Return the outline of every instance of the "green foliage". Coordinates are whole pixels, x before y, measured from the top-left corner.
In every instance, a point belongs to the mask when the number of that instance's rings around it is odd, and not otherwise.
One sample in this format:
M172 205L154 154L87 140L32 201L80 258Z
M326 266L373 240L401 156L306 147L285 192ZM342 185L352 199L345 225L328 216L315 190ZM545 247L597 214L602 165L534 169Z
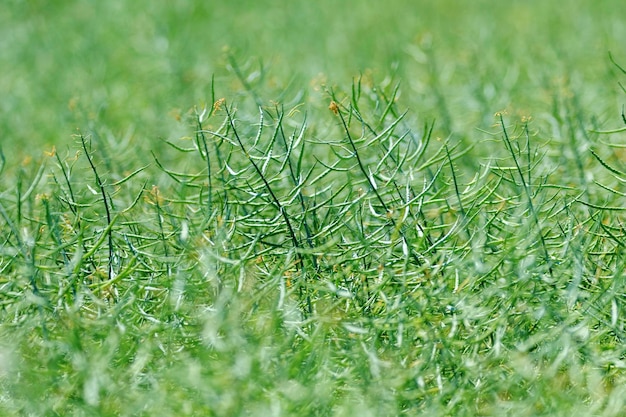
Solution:
M5 77L14 82L39 70L36 86L16 83L0 122L11 137L34 142L29 150L2 143L0 190L0 415L218 415L590 415L620 416L625 408L624 211L623 115L619 117L621 58L601 52L587 63L588 50L577 44L559 56L554 43L567 42L570 24L579 24L580 39L591 40L600 30L591 16L607 17L606 37L623 32L624 26L607 5L581 1L565 13L552 3L528 2L422 5L418 15L397 12L418 6L398 0L385 8L371 1L349 6L325 2L265 8L254 2L212 5L184 1L143 9L142 2L60 2L49 5L12 1L0 18L12 28L12 43L0 59L16 63ZM474 44L451 28L436 32L435 24L467 24ZM257 41L263 47L255 53L245 34L267 26ZM417 23L426 25L409 38L398 28ZM82 126L69 144L57 138L71 135L70 123ZM317 16L309 28L290 16ZM40 126L22 123L36 116L46 123ZM57 59L68 63L67 71L54 66ZM518 49L535 41L538 50ZM42 101L34 110L24 104Z

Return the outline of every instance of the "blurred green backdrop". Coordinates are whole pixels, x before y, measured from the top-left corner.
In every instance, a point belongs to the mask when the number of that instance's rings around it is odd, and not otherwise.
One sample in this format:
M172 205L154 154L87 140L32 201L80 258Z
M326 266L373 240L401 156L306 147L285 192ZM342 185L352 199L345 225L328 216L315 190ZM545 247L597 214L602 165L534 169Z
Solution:
M276 98L284 87L309 93L322 82L348 89L354 77L364 74L375 83L401 82L403 104L424 119L437 119L441 132L471 135L474 128L488 126L495 111L506 109L540 118L555 105L554 96L575 96L580 106L606 122L617 123L622 99L618 85L618 72L607 57L610 50L626 66L623 42L626 37L626 3L620 0L526 1L370 1L206 1L86 0L32 1L4 0L0 16L0 143L9 161L24 153L40 153L44 148L71 142L72 132L105 127L117 135L129 135L139 143L152 143L153 138L175 136L185 131L178 118L192 107L211 99L211 79L215 76L216 95L229 98L242 88L229 65L228 55L239 64L265 102ZM309 101L321 100L309 94Z

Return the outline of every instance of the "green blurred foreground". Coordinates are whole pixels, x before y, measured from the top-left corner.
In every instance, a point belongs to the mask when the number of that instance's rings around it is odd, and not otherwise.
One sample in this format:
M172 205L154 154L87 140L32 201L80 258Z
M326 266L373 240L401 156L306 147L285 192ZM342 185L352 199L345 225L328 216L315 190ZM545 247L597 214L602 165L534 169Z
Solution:
M144 2L13 2L0 9L0 147L0 415L64 416L405 415L621 416L625 413L624 241L624 101L626 24L622 2L487 2L298 2L282 5L172 1L165 6Z

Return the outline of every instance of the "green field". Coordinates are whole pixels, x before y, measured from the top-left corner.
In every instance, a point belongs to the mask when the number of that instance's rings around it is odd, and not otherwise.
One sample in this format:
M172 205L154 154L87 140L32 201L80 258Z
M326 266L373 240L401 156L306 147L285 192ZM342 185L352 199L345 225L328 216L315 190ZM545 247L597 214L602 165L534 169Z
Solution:
M423 1L297 2L105 1L5 1L0 11L0 416L622 416L626 414L626 204L626 70L626 7L622 1Z

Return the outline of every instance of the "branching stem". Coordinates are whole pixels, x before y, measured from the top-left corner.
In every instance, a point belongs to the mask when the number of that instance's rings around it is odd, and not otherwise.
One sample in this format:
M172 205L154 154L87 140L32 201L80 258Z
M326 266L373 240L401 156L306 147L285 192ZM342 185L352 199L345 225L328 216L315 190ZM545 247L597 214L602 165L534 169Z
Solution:
M111 280L113 276L113 269L114 253L112 232L111 223L111 214L108 199L104 185L98 173L95 165L86 144L86 139L81 133L80 137L83 149L93 172L99 189L101 193L105 210L107 222L108 252L108 269L107 274L108 280Z

